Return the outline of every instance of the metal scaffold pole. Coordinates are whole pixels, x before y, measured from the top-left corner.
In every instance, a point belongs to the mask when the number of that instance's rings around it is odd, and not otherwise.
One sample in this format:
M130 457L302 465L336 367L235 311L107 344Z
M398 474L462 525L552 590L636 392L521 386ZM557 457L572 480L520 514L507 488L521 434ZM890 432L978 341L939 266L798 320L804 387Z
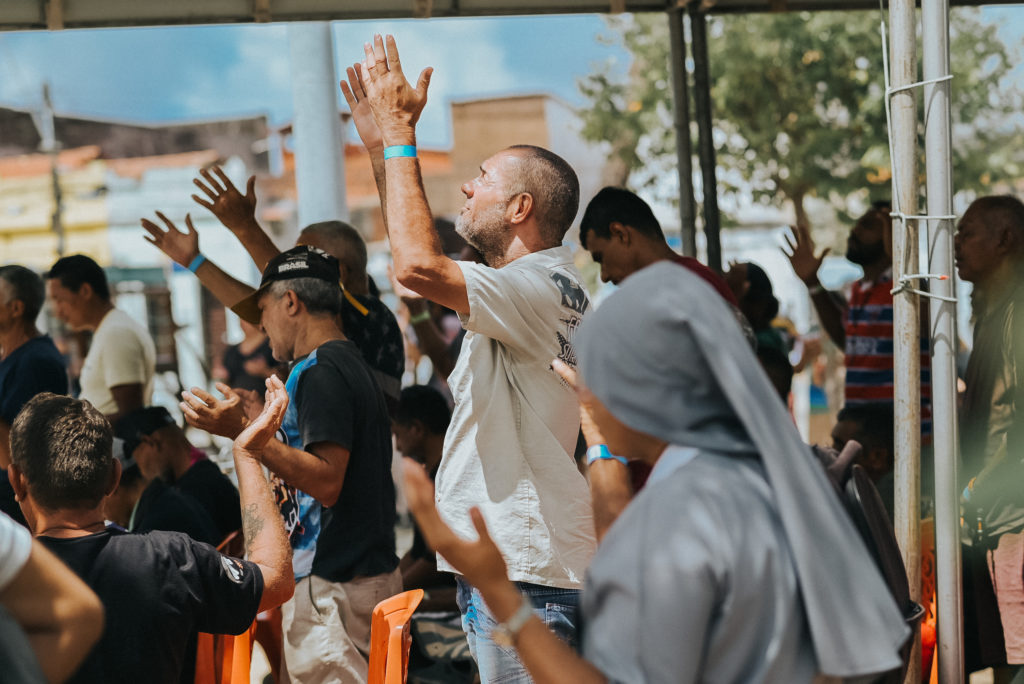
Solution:
M942 684L957 684L964 681L958 468L959 459L956 402L956 304L951 300L955 295L952 239L953 225L950 109L949 0L922 0L922 54L924 89L927 213L930 218L928 234L928 273L949 276L931 280L930 314L932 356L931 365L934 434L937 642L938 681Z
M707 245L707 265L718 272L722 271L720 232L720 217L717 194L716 159L713 138L713 129L706 21L706 15L699 7L700 3L692 2L689 6L692 45L694 64L694 82L695 116L698 128L698 146L702 175L704 229Z
M692 152L688 87L688 75L686 65L686 39L683 25L684 11L680 6L667 11L666 15L669 23L671 48L671 68L673 88L673 106L679 186L679 207L682 248L683 255L696 257L696 216L693 182Z
M903 291L894 294L895 480L895 529L907 571L911 599L919 602L921 590L920 500L920 355L919 300L917 295ZM918 214L917 141L917 115L915 83L917 72L915 11L914 0L891 0L889 14L891 28L889 78L890 135L892 155L893 223L893 283L902 286L904 276L918 273L917 221L906 217ZM919 682L921 669L920 638L917 634L905 682ZM913 280L905 284L916 288Z

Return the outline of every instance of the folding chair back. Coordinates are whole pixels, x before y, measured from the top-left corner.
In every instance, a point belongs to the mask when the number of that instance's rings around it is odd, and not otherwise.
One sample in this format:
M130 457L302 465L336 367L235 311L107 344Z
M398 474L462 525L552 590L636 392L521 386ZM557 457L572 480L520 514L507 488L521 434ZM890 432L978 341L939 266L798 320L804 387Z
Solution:
M371 628L368 684L404 684L406 680L411 643L410 618L423 597L423 589L415 589L398 594L382 601L376 606L372 614Z

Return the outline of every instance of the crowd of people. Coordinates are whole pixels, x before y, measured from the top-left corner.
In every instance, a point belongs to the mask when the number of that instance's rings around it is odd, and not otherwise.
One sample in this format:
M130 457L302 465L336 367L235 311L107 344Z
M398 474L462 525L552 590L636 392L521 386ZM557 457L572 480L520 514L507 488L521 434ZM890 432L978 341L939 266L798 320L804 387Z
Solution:
M541 146L518 145L496 152L461 189L467 199L453 226L468 248L454 255L428 205L416 150L416 124L426 103L432 70L408 82L393 38L377 35L340 85L373 166L391 249L395 282L418 345L435 363L433 385L401 387L406 365L402 327L367 275L367 248L356 228L338 220L307 225L292 248L280 251L257 221L254 180L241 192L218 166L201 170L194 199L238 238L263 275L256 288L238 281L204 256L190 216L183 231L163 213L141 221L146 238L242 319L245 339L219 363L215 391L195 386L180 397L185 426L153 401L155 351L147 328L116 307L104 270L84 254L61 258L42 276L19 265L0 266L0 559L0 665L4 681L194 682L198 633L239 634L279 610L280 633L265 638L276 682L366 682L373 607L411 587L429 591L421 610L456 613L481 682L867 682L900 675L914 626L813 450L802 441L787 407L793 373L788 342L773 323L779 309L768 274L757 264L740 262L723 275L673 251L650 207L629 189L605 188L586 203L579 240L616 291L595 307L565 239L581 204L579 180L568 162ZM1024 204L1008 195L975 200L959 223L955 247L959 276L973 285L974 349L966 369L960 421L964 481L966 610L970 666L997 666L1006 681L1024 681L1024 419L1024 277ZM845 295L824 290L817 276L823 260L805 227L794 228L785 250L827 333L846 355L845 401L827 446L851 455L893 513L893 298L890 206L877 202L852 226L846 257L865 272ZM60 322L93 335L73 398L63 356L36 324L47 299ZM393 457L405 456L401 484L415 521L412 547L399 559ZM234 482L189 438L187 429L231 439ZM930 436L928 340L922 339L922 441ZM443 330L445 311L461 323L457 337Z

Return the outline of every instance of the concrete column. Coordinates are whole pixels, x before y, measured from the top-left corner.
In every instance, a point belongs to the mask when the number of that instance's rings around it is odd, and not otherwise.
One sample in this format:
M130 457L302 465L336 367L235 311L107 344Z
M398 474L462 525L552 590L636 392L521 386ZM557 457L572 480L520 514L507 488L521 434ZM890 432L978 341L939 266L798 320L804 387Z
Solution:
M293 145L295 156L299 229L311 223L328 220L348 220L348 213L345 192L343 133L338 102L339 83L335 71L331 28L328 22L289 23L288 29L293 105Z

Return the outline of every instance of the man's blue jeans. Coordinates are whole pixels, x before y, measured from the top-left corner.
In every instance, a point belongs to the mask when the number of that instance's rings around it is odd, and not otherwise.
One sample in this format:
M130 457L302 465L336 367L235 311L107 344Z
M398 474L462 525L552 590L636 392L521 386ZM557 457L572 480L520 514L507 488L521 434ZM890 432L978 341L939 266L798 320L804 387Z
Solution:
M457 602L462 615L462 623L472 655L477 662L482 684L498 684L527 683L532 681L526 671L515 649L500 646L493 642L490 634L497 622L486 605L479 592L461 578L457 576ZM561 589L526 583L517 583L518 590L533 602L534 611L555 634L573 648L577 649L576 627L579 598L579 590Z

